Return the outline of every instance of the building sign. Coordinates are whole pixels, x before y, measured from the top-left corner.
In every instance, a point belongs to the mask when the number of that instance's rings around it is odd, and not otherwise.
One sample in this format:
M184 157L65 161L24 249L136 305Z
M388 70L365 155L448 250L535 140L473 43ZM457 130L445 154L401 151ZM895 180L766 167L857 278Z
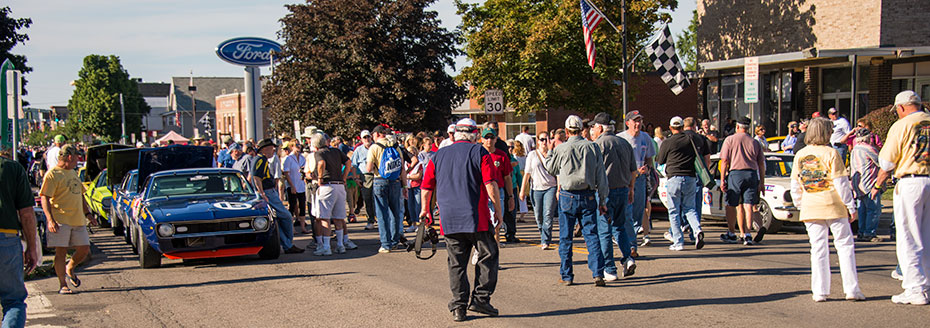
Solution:
M255 66L257 67L270 65L272 58L272 52L281 52L281 47L277 42L263 38L251 37L241 37L224 41L216 47L216 53L219 58L229 63L244 66Z
M744 103L750 104L750 103L759 103L758 95L759 97L759 68L758 57L748 57L744 59Z
M504 112L503 97L503 93L501 90L492 89L486 90L484 95L485 97L484 101L485 111L486 114L501 114Z

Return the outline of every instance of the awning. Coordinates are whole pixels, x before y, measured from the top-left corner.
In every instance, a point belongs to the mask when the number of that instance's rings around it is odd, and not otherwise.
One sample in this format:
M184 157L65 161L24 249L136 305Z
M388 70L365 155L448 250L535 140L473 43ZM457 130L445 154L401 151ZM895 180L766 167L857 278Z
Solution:
M848 58L852 55L856 55L862 57L902 57L930 55L930 47L876 47L872 48L826 49L809 48L801 51L759 56L758 61L760 66L792 63L803 64L806 62L817 62L826 59L837 59ZM741 68L744 66L745 58L736 58L734 59L700 63L698 64L699 68L706 71L733 69Z
M176 143L185 143L189 141L190 140L173 131L169 131L168 133L160 138L158 138L155 142L160 144L161 143L165 142L172 141Z

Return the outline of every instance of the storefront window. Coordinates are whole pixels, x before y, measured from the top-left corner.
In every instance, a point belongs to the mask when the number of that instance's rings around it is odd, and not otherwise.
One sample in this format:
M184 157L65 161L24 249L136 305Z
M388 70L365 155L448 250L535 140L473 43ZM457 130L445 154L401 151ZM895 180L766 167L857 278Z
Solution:
M850 92L851 76L850 68L846 67L841 67L839 68L826 68L822 69L821 79L822 83L822 92L825 93L846 92Z

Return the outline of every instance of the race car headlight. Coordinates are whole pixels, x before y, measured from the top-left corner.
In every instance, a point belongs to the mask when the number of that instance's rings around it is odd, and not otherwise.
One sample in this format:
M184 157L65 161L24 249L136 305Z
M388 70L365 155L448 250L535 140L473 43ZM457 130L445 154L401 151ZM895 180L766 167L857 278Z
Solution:
M255 230L264 230L268 228L268 226L269 222L267 218L262 217L258 217L258 218L253 219L252 225Z
M169 223L164 223L166 224L162 224L158 225L157 230L159 236L164 237L170 237L174 235L175 231L174 227L173 225Z

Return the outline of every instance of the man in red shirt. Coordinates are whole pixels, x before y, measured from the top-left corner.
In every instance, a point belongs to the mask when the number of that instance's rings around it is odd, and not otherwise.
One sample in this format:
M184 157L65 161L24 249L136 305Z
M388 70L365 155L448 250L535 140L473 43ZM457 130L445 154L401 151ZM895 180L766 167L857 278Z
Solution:
M494 235L492 221L500 222L502 217L500 187L492 174L496 169L487 150L474 143L479 136L475 121L466 118L459 121L455 128L455 143L438 150L427 164L421 184L422 194L420 217L427 217L432 211L432 201L434 194L441 218L441 232L444 236L447 246L450 286L453 296L449 306L454 321L465 321L466 309L496 317L499 312L488 302L496 287L499 263L499 248ZM475 266L475 288L470 290L467 273L468 257L474 247L480 258ZM493 220L488 205L489 200L495 214Z

